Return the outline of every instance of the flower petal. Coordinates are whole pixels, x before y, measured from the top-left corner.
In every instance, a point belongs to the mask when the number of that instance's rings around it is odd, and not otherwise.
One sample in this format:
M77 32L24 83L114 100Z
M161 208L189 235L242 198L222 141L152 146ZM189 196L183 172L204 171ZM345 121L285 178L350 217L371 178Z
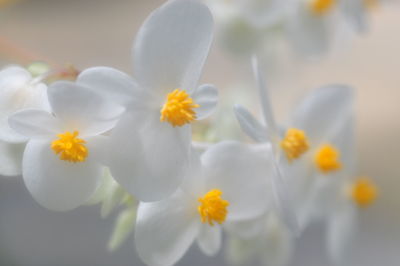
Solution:
M47 86L41 83L37 84L33 84L31 74L26 70L17 66L12 66L0 71L0 95L1 93L0 102L0 139L6 142L21 143L26 142L27 138L11 129L8 123L8 117L17 111L31 108L48 110L49 108L47 97Z
M259 97L263 116L266 126L266 130L268 139L273 143L275 143L274 139L278 138L278 132L271 104L270 97L267 85L256 57L252 57L252 66L254 75L257 85L259 92Z
M196 216L196 208L193 208L192 199L186 197L184 193L178 191L169 198L158 202L148 203L140 203L137 213L137 221L135 229L135 242L137 251L139 256L147 265L154 266L169 266L175 264L184 254L193 242L199 231L199 223Z
M259 28L263 28L277 22L282 17L285 5L284 1L276 0L236 0L233 2L237 2L239 10L243 15L254 27Z
M164 99L166 93L174 89L179 88L183 89L189 92L195 89L199 78L212 41L213 21L212 16L207 7L198 1L186 0L168 1L168 2L153 12L144 23L140 29L133 47L133 54L135 70L135 74L139 83L143 88L152 90Z
M28 109L14 113L9 119L9 124L12 129L21 134L29 138L40 138L54 136L62 132L62 127L57 119L49 113L45 111L32 109Z
M7 143L0 140L0 175L5 176L17 176L22 174L22 158L26 143Z
M208 256L212 256L216 255L219 251L221 247L222 237L222 232L221 227L217 225L213 226L211 226L207 224L202 224L200 228L200 231L197 238L197 243L201 250Z
M349 87L342 85L329 85L318 89L313 92L306 98L305 98L295 110L292 117L293 125L294 127L305 130L310 140L314 146L320 144L321 141L327 141L335 131L341 124L345 123L352 113L353 95L353 90Z
M159 121L159 113L154 114L147 112L138 112L132 115L127 114L113 131L110 140L108 164L112 174L116 180L129 192L136 196L140 201L155 201L160 200L172 194L178 187L181 184L189 163L190 145L190 127L186 126L173 128L169 123Z
M96 135L107 131L114 127L120 116L123 112L124 108L103 98L99 95L94 93L91 89L87 88L75 83L66 81L58 81L51 85L48 90L49 102L56 117L63 121L67 130L79 130L82 135Z
M61 211L65 211L73 209L84 203L92 194L96 190L98 182L102 174L102 167L91 161L89 156L85 162L79 163L73 163L61 160L59 158L50 147L50 141L44 140L32 140L28 142L25 150L23 160L23 176L25 184L27 188L37 202L43 206L51 210Z
M327 235L327 243L328 253L333 262L338 265L342 265L346 258L349 254L351 250L352 242L356 233L357 227L356 229L357 212L355 206L350 204L345 204L333 212L333 216L329 218L328 222Z
M215 109L217 105L218 101L218 90L213 85L205 84L206 85L202 85L196 89L192 96L193 99L195 103L200 105L200 107L195 109L196 113L196 117L198 121L205 118L209 116Z
M229 202L228 213L227 219L232 220L250 219L261 215L267 210L271 203L271 190L270 186L271 170L271 161L267 150L258 151L250 148L247 145L236 142L227 141L215 145L208 150L203 154L201 159L205 169L205 176L206 180L205 185L207 191L213 189L219 189L223 192L222 197Z
M133 102L134 101L134 97L138 92L139 88L134 79L125 73L115 69L107 67L94 67L85 70L81 72L77 79L77 83L83 86L94 89L98 93L102 95L105 99L109 99L114 102L118 103L125 106Z
M234 108L234 112L237 119L241 127L241 128L244 132L248 136L257 142L265 142L268 140L267 136L267 132L265 126L261 125L255 117L244 107L240 105L235 105Z
M350 24L352 26L353 26L356 31L360 32L364 32L368 30L367 11L365 7L366 3L366 2L362 0L349 0L345 1L341 1L339 2L341 10Z

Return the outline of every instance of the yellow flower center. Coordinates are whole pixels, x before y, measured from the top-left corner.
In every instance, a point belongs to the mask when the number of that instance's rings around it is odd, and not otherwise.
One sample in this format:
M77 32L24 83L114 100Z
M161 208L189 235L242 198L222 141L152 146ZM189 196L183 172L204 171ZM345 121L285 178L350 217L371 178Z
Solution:
M374 9L378 7L379 5L379 0L363 0L363 3L366 8L370 9Z
M311 0L309 4L310 4L310 8L312 13L318 15L323 15L327 13L331 10L332 10L335 5L337 1L338 0Z
M336 148L331 145L327 144L326 144L319 148L315 155L315 163L317 167L320 171L324 173L328 173L337 170L341 168L341 162L339 161L340 157L340 153Z
M376 199L378 192L377 194L377 189L375 185L367 178L360 178L352 185L351 192L351 196L355 203L356 203L361 207L365 207L373 203Z
M221 198L222 192L217 189L213 189L208 192L201 198L197 200L201 203L198 207L198 211L201 217L202 223L209 223L209 225L213 226L215 222L221 224L225 221L227 213L228 213L227 208L229 206L229 202Z
M88 150L85 145L86 142L82 139L78 138L79 132L77 131L72 132L66 132L62 134L58 134L59 139L55 140L51 143L51 147L57 155L59 153L59 159L75 163L78 162L84 162L88 155Z
M281 141L280 146L284 151L288 160L291 161L298 158L309 149L309 146L308 139L304 131L298 129L292 128L291 128L287 130L285 138Z
M196 112L192 109L200 107L199 105L194 103L193 99L183 90L176 89L167 95L167 99L164 105L161 110L161 114L160 121L164 122L165 121L169 122L172 126L182 126L196 119Z

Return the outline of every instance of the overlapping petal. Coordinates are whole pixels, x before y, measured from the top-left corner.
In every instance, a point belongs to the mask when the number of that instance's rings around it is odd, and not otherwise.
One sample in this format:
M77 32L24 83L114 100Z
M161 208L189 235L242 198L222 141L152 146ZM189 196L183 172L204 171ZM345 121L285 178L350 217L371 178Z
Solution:
M0 141L0 175L5 176L16 176L21 175L22 171L22 160L23 154L25 147L26 143L9 143Z
M208 256L212 256L216 255L219 251L221 247L222 243L222 232L221 227L217 225L211 226L208 225L208 224L205 224L201 225L200 230L197 237L197 242L200 248L203 252L205 254Z
M77 79L77 83L83 86L88 87L94 89L97 93L101 94L104 98L114 102L119 103L124 106L131 104L133 104L135 100L137 100L140 89L136 83L136 81L127 74L115 69L107 67L94 67L85 70L79 75Z
M53 111L57 118L61 120L66 130L72 131L79 130L81 135L86 136L96 135L107 131L113 128L118 121L119 117L124 111L123 107L106 99L95 93L90 89L75 83L66 81L61 81L53 83L49 88L48 93L49 101Z
M167 123L160 123L158 113L138 112L132 115L127 114L119 123L114 130L110 140L108 164L115 179L128 191L143 201L154 201L163 199L172 194L178 187L181 183L186 172L188 164L190 151L190 128L186 126L175 128Z

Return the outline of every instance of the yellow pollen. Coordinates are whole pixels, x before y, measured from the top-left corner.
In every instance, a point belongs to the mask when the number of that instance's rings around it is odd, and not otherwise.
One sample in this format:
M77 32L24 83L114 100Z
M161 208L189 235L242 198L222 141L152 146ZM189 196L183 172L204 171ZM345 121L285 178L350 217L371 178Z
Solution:
M337 0L311 0L310 3L310 8L313 14L318 15L323 15L329 12L335 5Z
M160 121L164 122L165 121L169 122L173 126L182 126L196 119L196 112L192 109L200 107L200 105L194 103L193 99L183 90L176 89L167 95L167 99L165 103L160 112L161 114Z
M371 204L376 200L377 196L377 189L375 185L367 178L360 178L352 185L351 192L351 196L355 203L356 203L361 207L365 207Z
M315 157L315 163L317 167L320 171L324 173L328 173L334 171L335 171L341 168L341 162L339 161L340 157L340 153L336 148L331 145L327 144L325 144L316 152Z
M198 207L198 211L201 217L202 223L209 223L209 225L214 226L214 222L221 224L224 222L227 214L228 213L227 208L229 206L229 202L221 198L222 192L217 189L213 189L208 192L201 198L197 200L201 203Z
M288 160L291 161L298 158L303 154L309 149L309 146L308 139L304 131L298 129L292 128L291 128L287 130L285 138L280 142L280 146L284 151Z
M85 145L86 142L82 139L78 138L79 132L77 131L72 132L66 132L62 134L58 134L59 139L55 140L51 143L51 147L57 155L59 153L59 159L75 163L78 162L84 162L88 155L88 150Z

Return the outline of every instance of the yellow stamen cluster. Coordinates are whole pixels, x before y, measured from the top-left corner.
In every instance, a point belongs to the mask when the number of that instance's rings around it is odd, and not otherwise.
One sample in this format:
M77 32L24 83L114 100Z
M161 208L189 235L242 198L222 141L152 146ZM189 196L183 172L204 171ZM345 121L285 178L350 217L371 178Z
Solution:
M291 128L287 130L285 138L280 142L280 146L284 151L288 160L291 161L298 158L307 151L308 151L309 147L308 139L304 131L298 129L292 128Z
M340 157L340 153L336 148L331 145L327 144L326 144L319 148L315 155L315 163L317 167L320 171L324 173L328 173L330 172L335 171L341 168L341 162L339 161Z
M337 0L311 0L309 4L310 4L310 8L313 14L319 15L323 15L329 12L335 5Z
M228 212L227 207L229 206L229 202L221 198L222 192L217 189L212 189L202 197L197 200L201 203L198 207L198 211L201 217L202 223L207 223L212 226L214 225L214 222L221 224L225 221Z
M375 185L367 178L360 178L352 185L351 192L351 196L355 203L359 205L361 207L365 207L373 203L376 199L378 192L377 194L377 189Z
M167 95L167 99L164 105L161 110L161 114L160 121L166 121L175 127L176 126L182 126L196 119L196 112L192 109L200 107L199 105L194 103L193 99L183 90L176 89Z
M58 134L59 139L55 140L51 143L51 147L57 155L59 153L59 159L75 163L78 162L84 162L88 155L88 150L85 145L85 140L78 138L79 132L77 131L72 132L66 132L62 134Z

